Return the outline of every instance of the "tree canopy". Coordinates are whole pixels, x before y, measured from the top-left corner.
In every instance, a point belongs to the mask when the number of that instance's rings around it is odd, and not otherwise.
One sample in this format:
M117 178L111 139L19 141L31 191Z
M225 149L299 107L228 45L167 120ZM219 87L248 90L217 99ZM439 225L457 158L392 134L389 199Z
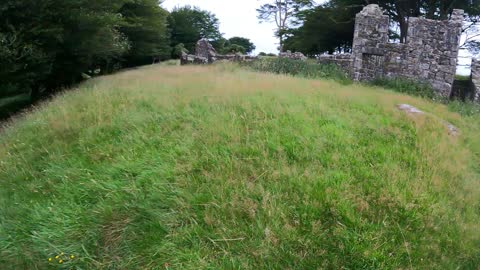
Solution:
M310 7L314 4L312 0L272 0L271 2L261 5L257 10L259 22L275 22L277 28L275 32L275 36L279 38L279 48L281 52L283 49L285 35L287 34L289 28L293 26L299 25L303 16L302 10Z
M92 73L96 71L107 73L120 66L131 66L151 62L151 58L155 56L169 57L170 49L169 34L167 30L167 12L161 8L157 0L6 0L0 3L0 58L1 62L0 73L0 97L23 92L31 92L36 95L45 90L54 90L81 81L83 73Z
M250 40L250 39L242 37L233 37L229 39L228 39L226 43L226 51L234 51L236 47L237 51L235 52L249 53L253 52L256 48L256 47ZM241 48L239 51L239 47L243 48L243 51Z
M465 30L472 31L479 22L480 6L476 1L466 0L414 0L408 1L388 0L384 1L374 0L331 0L321 5L302 11L302 19L299 27L290 27L284 30L285 35L285 49L297 51L301 51L307 54L312 55L328 52L348 52L351 48L353 36L355 20L355 16L366 4L379 4L394 24L398 25L398 30L392 29L391 34L392 39L396 39L401 42L405 42L408 29L408 17L424 17L429 19L440 20L447 19L454 9L464 9L468 15L466 19L470 22ZM468 48L474 48L478 45L472 37L464 46Z
M219 20L213 13L197 8L199 7L186 6L176 8L173 10L168 18L169 27L171 32L171 45L175 46L182 43L188 51L193 52L197 41L202 38L205 38L211 41L215 41L222 38L219 28Z
M120 29L129 41L130 49L125 56L125 63L129 66L152 63L152 57L157 57L161 59L166 59L170 58L171 51L170 44L170 34L167 28L167 22L168 12L160 7L160 2L157 0L132 0L120 9L120 13L123 17L125 21Z

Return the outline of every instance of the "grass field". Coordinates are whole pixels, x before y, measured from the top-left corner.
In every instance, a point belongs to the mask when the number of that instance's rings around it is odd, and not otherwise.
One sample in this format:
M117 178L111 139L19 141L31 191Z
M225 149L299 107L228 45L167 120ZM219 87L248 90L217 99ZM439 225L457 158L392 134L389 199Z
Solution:
M443 105L371 87L250 72L230 65L208 67L153 66L92 80L15 120L0 135L0 269L477 269L480 264L480 116L459 116ZM436 116L409 116L396 109L398 103L408 103ZM461 130L460 136L449 135L441 119L451 122Z

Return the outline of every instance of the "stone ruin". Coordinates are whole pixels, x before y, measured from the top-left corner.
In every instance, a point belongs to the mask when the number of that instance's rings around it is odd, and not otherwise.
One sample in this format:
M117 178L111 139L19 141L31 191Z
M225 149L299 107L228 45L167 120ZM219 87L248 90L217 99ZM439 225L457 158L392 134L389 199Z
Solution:
M473 100L476 102L480 102L480 60L476 59L472 59L471 72L471 80L473 96Z
M463 10L453 10L450 20L440 21L413 17L409 19L409 23L406 43L389 43L389 29L390 23L388 15L384 15L380 7L374 3L365 7L356 17L352 54L325 55L318 58L319 63L334 63L346 70L355 81L369 81L382 77L391 78L400 77L428 83L439 94L446 97L450 97L452 93L452 87L455 77L464 14Z
M279 54L279 58L286 58L294 60L306 60L307 58L303 53L299 52L292 53L290 50L285 51L287 52L282 52Z
M180 59L181 61L181 65L194 64L211 64L217 61L232 61L237 62L250 61L258 58L250 56L239 54L229 55L225 55L217 54L215 48L211 45L207 39L200 39L196 44L195 55L190 55L183 52Z

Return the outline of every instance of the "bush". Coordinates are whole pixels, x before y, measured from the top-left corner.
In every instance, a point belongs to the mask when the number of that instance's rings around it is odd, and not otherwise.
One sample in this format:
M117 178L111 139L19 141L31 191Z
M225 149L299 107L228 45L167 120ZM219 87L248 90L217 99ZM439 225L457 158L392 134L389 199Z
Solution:
M329 64L327 65L314 63L307 61L294 60L286 58L264 58L245 64L256 71L275 73L278 74L285 74L309 78L320 78L331 79L345 84L352 83L346 72L337 66Z
M464 116L471 116L480 115L480 104L476 103L472 101L464 101L457 99L452 100L444 97L442 97L436 94L432 87L425 83L421 83L414 81L406 79L397 78L393 79L385 78L380 78L382 79L377 79L371 82L371 84L389 89L398 92L430 99L437 102L443 103L447 105L450 111L456 112ZM459 77L457 74L457 80Z
M471 116L480 115L480 104L470 101L453 100L448 103L448 107L450 111L456 112L464 116Z
M432 87L425 83L421 83L416 81L400 78L378 78L371 82L372 85L379 86L398 92L420 97L427 98L434 100L438 100L439 96L435 92Z

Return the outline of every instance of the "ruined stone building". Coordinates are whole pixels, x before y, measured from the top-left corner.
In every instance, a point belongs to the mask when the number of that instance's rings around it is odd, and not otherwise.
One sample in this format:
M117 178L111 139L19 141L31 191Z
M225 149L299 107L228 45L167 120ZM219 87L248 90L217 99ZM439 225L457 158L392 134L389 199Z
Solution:
M406 43L389 43L389 28L390 24L389 17L383 13L379 6L373 4L365 7L356 17L352 54L328 55L319 57L319 63L334 63L346 69L354 80L363 81L368 81L381 77L391 78L400 77L428 83L441 95L448 97L452 94L452 87L455 77L464 14L463 10L453 10L450 20L440 21L421 18L410 18Z
M186 53L182 53L180 60L182 65L193 64L211 64L217 61L233 61L238 62L254 60L258 58L246 55L239 54L223 55L217 53L215 49L210 43L207 39L203 38L196 43L195 53L194 55L190 55Z

